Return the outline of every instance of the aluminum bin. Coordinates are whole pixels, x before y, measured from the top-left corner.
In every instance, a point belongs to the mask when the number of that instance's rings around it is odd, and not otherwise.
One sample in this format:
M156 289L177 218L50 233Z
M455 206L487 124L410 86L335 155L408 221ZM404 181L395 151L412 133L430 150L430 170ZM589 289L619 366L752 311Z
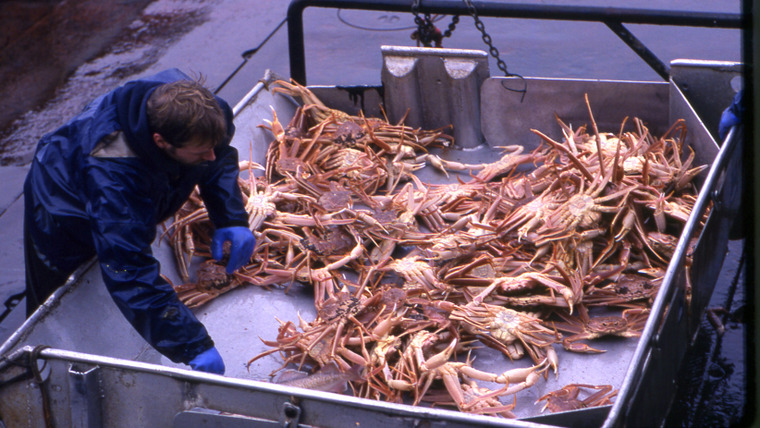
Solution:
M380 402L269 383L269 373L282 364L275 356L262 359L246 370L246 361L266 348L259 340L275 338L279 319L297 321L298 314L308 320L315 318L312 294L307 287L292 286L288 294L277 288L238 287L195 311L216 342L227 364L227 376L199 373L173 363L153 350L128 324L108 296L95 263L84 266L0 347L0 422L8 427L79 426L131 427L144 426L311 426L328 427L397 425L402 426L493 426L516 427L551 426L652 426L660 423L673 399L675 375L709 299L722 264L731 225L738 212L741 189L741 139L733 130L719 146L714 139L716 118L732 96L731 84L741 73L741 64L686 61L673 62L671 82L646 82L527 78L528 96L503 90L504 78L478 75L479 92L467 96L478 98L480 126L465 135L480 140L446 152L447 159L472 162L493 157L495 146L520 143L532 149L538 138L527 130L534 128L560 139L554 113L568 123L588 123L583 94L588 94L600 128L616 131L624 116L643 118L655 136L665 131L675 119L685 119L688 130L687 143L697 152L695 163L711 165L698 179L700 194L677 247L641 338L605 342L607 353L586 360L585 355L560 352L560 372L518 397L515 420L468 414L441 409ZM277 76L269 72L234 109L237 132L233 142L243 158L262 161L272 135L259 125L272 118L272 108L285 124L298 106L290 97L272 94L267 87ZM613 405L563 413L541 414L535 402L539 396L573 382L612 385L620 391ZM391 78L384 87L312 87L313 92L330 107L353 113L362 110L368 116L379 114L378 105L393 92ZM711 201L712 208L694 253L691 267L693 288L690 305L685 304L685 244L696 234L696 223ZM152 246L165 274L177 282L173 249L161 238ZM485 353L479 360L486 368L500 369L504 356ZM429 181L445 179L439 172L422 170L420 176Z

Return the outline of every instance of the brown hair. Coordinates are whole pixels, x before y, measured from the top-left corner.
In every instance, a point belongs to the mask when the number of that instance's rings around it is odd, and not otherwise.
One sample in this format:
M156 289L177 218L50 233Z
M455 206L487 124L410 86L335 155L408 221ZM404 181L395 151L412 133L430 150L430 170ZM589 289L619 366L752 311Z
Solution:
M202 85L202 81L181 80L164 84L156 88L147 101L147 111L148 121L151 131L159 134L170 144L176 147L183 147L190 143L197 144L209 144L216 146L227 138L227 124L224 112L211 92Z

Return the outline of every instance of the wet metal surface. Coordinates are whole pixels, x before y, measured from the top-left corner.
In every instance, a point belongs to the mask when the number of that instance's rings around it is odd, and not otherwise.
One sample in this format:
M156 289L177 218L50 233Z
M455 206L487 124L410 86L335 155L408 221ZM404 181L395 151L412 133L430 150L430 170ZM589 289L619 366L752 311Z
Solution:
M747 325L751 311L745 290L747 256L744 241L731 241L720 283L717 287L707 308L710 313L703 319L693 347L689 350L679 376L679 392L665 426L706 426L722 427L746 425L750 416L747 412L748 398L747 391L751 381L746 365L748 356L744 351L748 340Z
M78 49L96 49L95 39L110 40L104 51L78 67L58 68L46 102L40 97L32 104L15 103L17 119L0 134L0 178L5 184L0 195L0 249L4 275L0 284L0 343L23 322L23 311L6 312L3 304L23 289L23 260L21 250L21 183L37 139L77 113L92 98L130 79L172 66L206 76L209 87L220 85L242 63L240 71L219 94L233 105L270 69L286 77L289 70L285 27L273 34L250 59L242 59L241 53L262 43L285 17L288 2L280 0L261 0L254 3L244 0L160 0L109 3L91 17L116 16L124 20L120 34L108 34L79 18L78 26L67 27L71 35L55 39ZM746 390L747 313L751 304L744 291L746 265L744 241L731 241L725 267L709 306L726 331L719 336L720 325L703 319L701 329L683 367L673 411L665 426L735 426L748 416ZM511 72L528 76L659 81L659 77L602 24L534 21L511 19L482 19ZM382 61L380 45L413 46L410 36L413 22L411 14L310 9L304 15L307 73L310 84L337 85L379 84ZM678 58L741 61L740 31L631 25L629 29L665 62ZM606 6L740 13L740 1L672 0L665 5L651 0L607 1ZM12 42L10 35L26 31L21 27L5 26L0 36L0 78L8 70L34 84L52 79L34 68L2 60ZM444 39L445 48L486 49L470 17L462 17L451 38ZM26 2L40 6L36 12L24 8L20 16L41 22L59 2L51 1ZM0 91L22 86L0 79ZM59 51L66 60L78 61L62 47ZM545 1L504 1L504 3L544 4ZM573 4L598 6L598 1L573 1ZM499 73L493 58L489 58L492 76ZM451 17L441 17L438 26L445 28ZM25 2L4 2L1 7ZM90 3L107 3L80 1L82 8Z

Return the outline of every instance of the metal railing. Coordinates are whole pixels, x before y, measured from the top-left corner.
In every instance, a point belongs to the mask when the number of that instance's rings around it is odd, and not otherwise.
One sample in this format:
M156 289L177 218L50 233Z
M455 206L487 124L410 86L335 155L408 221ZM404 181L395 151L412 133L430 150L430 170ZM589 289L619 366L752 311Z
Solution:
M749 17L740 14L679 11L651 10L646 9L520 4L511 4L473 1L472 4L480 17L520 18L571 21L594 21L603 23L610 29L666 81L669 77L669 67L663 62L626 28L623 24L643 24L738 29L747 27ZM345 0L292 0L287 11L290 68L291 78L302 84L306 85L306 74L304 41L303 12L308 7L405 12L411 12L411 0L375 0L367 1ZM467 15L469 11L466 2L458 0L420 1L418 13L457 15Z

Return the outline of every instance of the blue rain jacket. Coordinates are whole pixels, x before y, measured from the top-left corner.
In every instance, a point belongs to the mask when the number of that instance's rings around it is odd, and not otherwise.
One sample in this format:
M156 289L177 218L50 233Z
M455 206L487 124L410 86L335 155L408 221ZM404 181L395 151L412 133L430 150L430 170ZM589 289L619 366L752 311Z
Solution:
M187 307L181 303L170 285L160 275L160 264L152 255L151 244L157 235L157 225L174 214L187 199L194 187L198 185L212 222L217 228L249 225L238 183L238 157L236 149L228 144L234 132L231 109L227 103L217 98L227 117L229 139L215 149L216 161L194 166L183 165L167 156L154 143L146 115L146 102L153 90L163 83L190 78L178 70L171 69L150 77L130 82L91 102L83 112L55 131L44 136L39 143L25 183L25 220L39 255L54 268L68 273L97 254L106 288L124 316L150 344L173 361L185 363L214 345L204 327ZM115 131L122 131L128 147L127 153L102 155L97 149L107 144Z

